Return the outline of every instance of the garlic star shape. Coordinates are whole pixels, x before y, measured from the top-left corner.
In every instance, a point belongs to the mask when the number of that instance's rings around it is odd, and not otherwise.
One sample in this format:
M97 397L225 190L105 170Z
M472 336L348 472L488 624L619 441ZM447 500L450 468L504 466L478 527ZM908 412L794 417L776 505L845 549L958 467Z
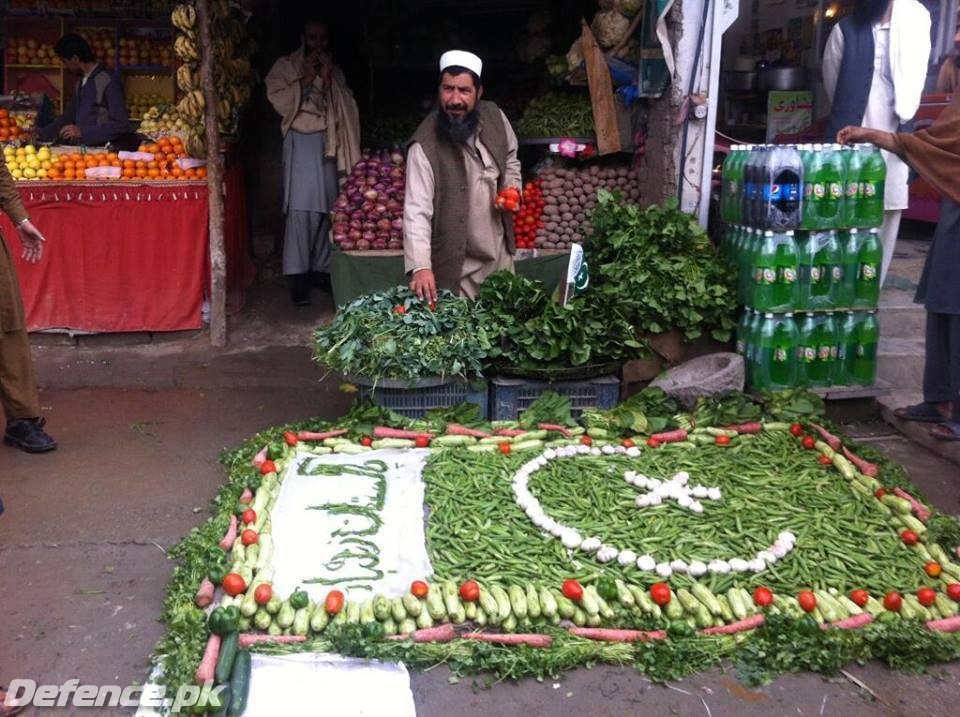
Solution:
M666 482L629 471L623 475L625 481L629 484L646 491L637 496L635 503L638 508L642 508L659 505L668 500L675 500L680 507L695 513L702 513L704 509L701 500L719 501L722 497L720 489L716 487L709 487L689 484L689 473L682 471L677 473Z

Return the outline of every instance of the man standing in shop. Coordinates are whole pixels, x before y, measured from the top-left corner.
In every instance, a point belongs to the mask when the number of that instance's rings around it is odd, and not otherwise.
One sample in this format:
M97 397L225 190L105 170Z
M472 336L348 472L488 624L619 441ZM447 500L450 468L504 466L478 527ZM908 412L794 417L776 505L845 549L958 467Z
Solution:
M301 47L291 54L280 58L271 69L265 81L268 98L282 118L285 231L283 253L283 274L291 277L292 302L299 306L310 305L310 283L330 292L330 266L329 215L340 184L360 157L358 108L341 69L335 65L329 51L329 34L327 25L319 19L308 19L303 26Z
M410 288L422 299L435 302L438 289L446 289L474 298L482 281L492 272L503 269L512 270L515 246L511 213L496 207L497 194L508 188L521 189L521 172L517 138L504 113L492 102L482 101L482 60L474 54L453 49L440 57L439 103L416 130L408 149L404 218L405 269L410 277Z
M94 146L104 145L130 134L131 129L122 86L118 78L103 67L97 60L87 41L77 34L67 34L61 38L53 48L68 73L81 76L73 97L67 104L62 115L40 130L39 137L41 141Z
M45 421L40 415L39 397L35 382L26 328L23 304L10 250L0 234L0 398L6 418L4 443L31 453L42 453L56 449L56 443L44 430ZM30 222L15 184L5 164L0 163L0 207L15 225L23 247L22 257L32 264L42 259L44 238L37 228Z
M894 133L911 121L918 109L926 78L930 51L930 14L918 0L858 0L853 13L835 26L828 39L823 60L823 75L825 90L832 103L827 133L829 140L834 142L839 130L847 126L860 126ZM883 150L887 168L884 203L884 220L880 230L883 252L881 287L885 279L892 258L903 209L908 207L908 167L898 156Z
M940 94L954 94L960 91L960 18L958 18L954 39L954 49L943 61L937 79L936 92Z

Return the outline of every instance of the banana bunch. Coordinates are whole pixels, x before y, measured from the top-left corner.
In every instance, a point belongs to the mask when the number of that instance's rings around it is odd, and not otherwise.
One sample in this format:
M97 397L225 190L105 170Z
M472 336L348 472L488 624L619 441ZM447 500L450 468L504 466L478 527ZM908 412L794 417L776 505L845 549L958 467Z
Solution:
M198 90L193 90L182 97L177 106L178 113L187 121L192 124L203 124L205 107L205 103L202 91Z
M197 20L196 11L193 5L185 4L178 4L172 12L171 17L172 23L176 28L184 33L193 35Z
M188 64L183 64L177 69L176 74L177 85L182 92L189 93L199 87L199 73L194 71Z
M193 129L187 136L185 142L185 148L189 156L198 158L202 158L206 156L206 152L205 139L202 130Z
M213 0L210 5L213 18L226 18L230 16L230 11L229 0Z
M174 53L184 62L198 62L200 59L200 54L197 45L194 40L185 35L178 35L174 43Z

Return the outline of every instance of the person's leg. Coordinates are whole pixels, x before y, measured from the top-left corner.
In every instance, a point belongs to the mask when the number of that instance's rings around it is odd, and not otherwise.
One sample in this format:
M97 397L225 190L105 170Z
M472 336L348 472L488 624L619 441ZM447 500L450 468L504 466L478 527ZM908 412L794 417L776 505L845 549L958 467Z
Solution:
M29 452L45 452L56 448L56 442L43 431L44 420L40 417L41 411L26 329L0 333L0 398L6 418L4 442Z
M956 441L960 440L960 315L942 315L945 335L942 348L945 352L943 358L950 386L950 398L952 402L952 411L949 419L930 429L933 436L944 440Z
M314 220L312 212L289 210L286 221L283 250L283 275L290 277L292 301L299 306L310 304L308 274L310 266L310 250L312 242L312 227Z
M883 255L880 279L880 286L883 287L893 256L898 235L902 212L901 210L888 210L884 212L884 219L879 232L880 237L883 248Z
M925 362L923 380L923 403L895 409L895 415L904 420L937 423L949 417L953 395L951 388L950 366L948 362L950 315L932 312L927 312L927 319L925 343Z
M329 293L331 291L330 274L331 253L332 249L329 235L330 221L330 214L324 213L319 215L319 222L315 227L311 227L313 231L312 237L313 241L311 254L310 271L311 285Z

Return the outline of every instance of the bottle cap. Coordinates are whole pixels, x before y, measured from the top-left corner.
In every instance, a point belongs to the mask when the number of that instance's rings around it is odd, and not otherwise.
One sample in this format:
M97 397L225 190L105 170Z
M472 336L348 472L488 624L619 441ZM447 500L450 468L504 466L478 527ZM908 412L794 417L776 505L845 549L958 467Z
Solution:
M794 315L793 312L788 312L784 314L785 318L793 318Z
M766 312L768 313L764 313L763 316L766 319L772 319L774 318L774 314L772 313Z

